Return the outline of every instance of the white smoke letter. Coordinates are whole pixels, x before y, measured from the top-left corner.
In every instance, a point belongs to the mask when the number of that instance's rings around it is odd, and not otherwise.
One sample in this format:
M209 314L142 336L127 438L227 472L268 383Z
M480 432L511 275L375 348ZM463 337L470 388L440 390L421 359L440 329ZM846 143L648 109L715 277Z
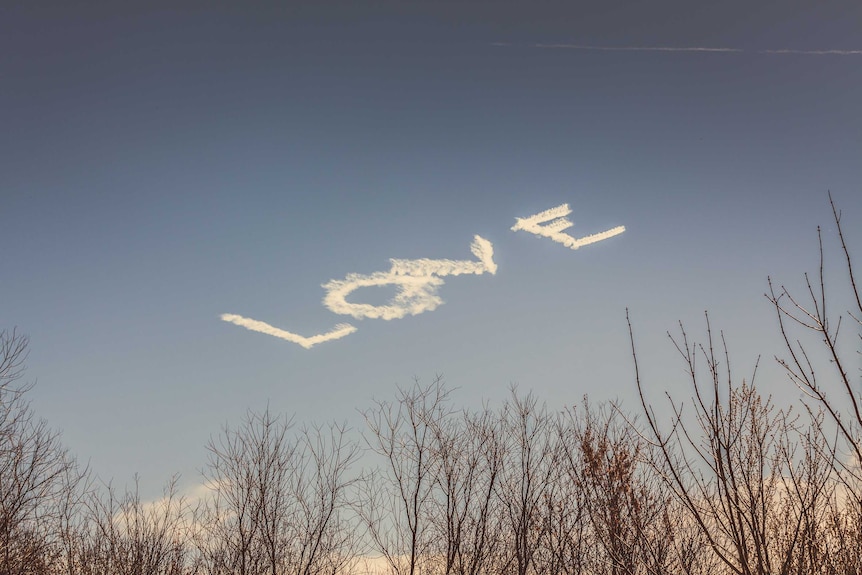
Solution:
M392 320L433 310L445 302L437 295L437 289L445 283L442 277L450 275L496 273L498 267L493 260L493 247L490 241L476 235L471 245L471 251L479 261L418 258L414 260L390 259L391 267L389 271L369 274L349 274L342 280L331 280L321 286L328 292L323 300L324 307L335 313L360 318ZM398 288L396 295L385 305L376 306L369 304L347 302L346 297L359 287L394 285Z
M357 331L357 328L349 324L338 324L329 332L308 337L304 337L291 332L274 327L264 322L248 318L234 314L223 314L219 317L224 321L243 327L249 330L274 336L299 345L305 349L309 349L317 344L342 338Z
M516 218L516 223L510 230L515 231L523 230L542 237L546 237L571 249L575 250L582 246L591 244L620 234L625 231L625 226L619 226L606 231L576 239L563 232L574 224L565 217L572 212L567 203L557 207L547 210L526 218Z

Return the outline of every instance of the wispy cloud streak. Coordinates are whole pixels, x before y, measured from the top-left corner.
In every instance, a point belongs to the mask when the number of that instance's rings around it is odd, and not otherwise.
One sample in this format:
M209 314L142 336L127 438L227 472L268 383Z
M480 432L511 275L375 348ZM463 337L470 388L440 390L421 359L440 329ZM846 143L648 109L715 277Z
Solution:
M682 47L660 46L608 46L560 43L550 44L537 43L529 46L536 48L580 50L587 51L652 52L689 52L712 53L745 53L787 55L862 55L862 50L825 49L821 50L779 49L768 49L750 50L738 48L688 46ZM495 46L507 46L512 45L505 43L494 43Z
M766 54L789 54L812 55L862 55L862 50L840 50L836 49L822 50L806 50L784 49L770 49L768 50L758 50L757 53Z
M444 303L437 293L437 289L445 283L442 277L451 275L496 273L497 266L493 259L493 247L490 241L477 235L471 245L471 252L479 261L438 259L390 259L391 266L389 271L366 274L349 273L343 280L331 280L321 286L328 292L323 300L324 306L334 313L360 318L392 320L433 310ZM348 302L346 298L349 294L362 287L395 285L399 291L386 305L376 305Z
M567 203L526 218L516 218L516 223L510 230L515 231L523 230L536 235L550 239L574 250L579 248L620 234L625 231L625 226L618 226L609 230L579 238L575 238L563 232L574 225L567 217L572 211Z
M639 46L602 46L590 45L568 44L535 44L532 46L538 48L561 49L583 50L598 51L647 51L670 52L710 52L733 53L745 52L745 50L736 48L690 47Z
M309 349L317 344L342 338L357 331L357 328L349 324L344 323L336 325L331 331L322 334L306 337L278 328L261 321L234 314L223 314L219 317L224 321L243 327L249 330L273 336L297 344L306 349Z

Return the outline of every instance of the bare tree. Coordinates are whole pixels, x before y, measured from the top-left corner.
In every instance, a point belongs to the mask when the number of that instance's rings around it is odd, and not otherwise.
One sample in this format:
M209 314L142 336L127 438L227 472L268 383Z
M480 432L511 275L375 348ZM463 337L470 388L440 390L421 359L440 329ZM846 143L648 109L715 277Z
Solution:
M292 535L296 544L292 547L294 571L298 575L327 575L344 574L355 558L358 542L355 523L349 510L354 486L358 479L350 472L360 453L359 446L347 437L348 430L344 426L332 424L327 426L304 427L300 439L303 452L301 473L296 476L293 492L298 505L296 509L300 521L293 522L298 528Z
M374 550L383 556L393 573L400 575L415 575L425 562L437 562L440 558L432 556L432 519L429 514L433 502L435 473L435 446L442 423L451 412L448 402L448 391L439 375L431 384L423 385L417 379L411 389L398 388L396 403L381 401L373 408L364 412L368 430L366 440L371 450L383 458L380 468L367 477L360 498L358 511Z
M205 571L212 574L272 575L290 573L305 575L334 574L353 559L354 535L346 519L347 493L351 480L347 474L358 453L356 445L346 439L346 429L337 425L305 429L295 437L287 434L292 424L283 418L273 416L268 409L260 414L250 412L240 429L225 427L221 435L209 442L210 462L204 473L213 495L201 508L197 521L203 529L198 537Z
M198 567L197 558L192 543L191 510L186 500L177 493L175 476L167 485L161 498L151 502L142 501L136 476L133 488L120 495L110 483L102 493L92 493L84 523L79 525L71 561L67 571L80 575L99 575L105 573L121 575L193 575Z
M589 525L587 502L584 491L572 472L570 456L576 449L571 424L575 417L559 417L555 422L557 438L554 468L542 503L540 535L535 562L535 572L542 575L578 575L591 573L590 567L596 544Z
M828 498L828 537L822 538L817 557L825 558L833 572L861 573L862 565L858 549L862 547L862 473L862 388L858 373L854 378L851 366L862 351L862 298L853 265L853 260L842 222L842 214L829 193L829 200L836 233L837 246L847 279L837 284L828 282L827 260L822 229L818 226L819 269L816 275L804 274L803 296L799 296L783 285L777 285L769 278L769 291L766 296L775 309L780 333L785 345L786 357L775 357L790 379L803 394L803 401L809 412L819 415L812 429L821 435L819 455L830 465L839 484ZM836 307L835 298L842 302Z
M62 551L60 521L62 505L70 491L75 490L84 474L62 445L58 433L50 429L45 421L36 417L25 395L32 388L32 384L20 383L27 354L28 338L13 331L0 330L0 573L44 573L56 560Z
M504 542L500 572L525 575L535 568L534 564L540 545L543 527L546 523L543 515L549 507L547 503L559 461L553 420L544 404L539 404L537 398L531 394L519 396L513 386L510 399L504 407L501 416L504 446L504 465L498 489L498 496L502 505Z
M672 545L674 526L671 520L672 511L668 496L661 483L648 465L648 445L636 428L615 406L592 407L585 397L582 408L567 411L567 425L561 428L561 442L565 459L565 467L574 486L585 519L591 528L592 551L584 550L584 555L593 555L592 570L617 575L643 573L663 574L671 572L673 561Z
M478 412L466 411L431 421L434 433L434 491L431 510L434 538L438 543L432 552L443 557L442 572L446 574L475 575L491 571L494 556L500 545L500 517L495 492L502 468L503 454L499 423L494 412L486 409Z
M783 285L777 288L769 277L769 292L766 296L775 308L781 334L788 354L787 358L776 358L791 379L809 401L813 400L816 409L821 408L825 410L847 449L850 462L840 457L835 459L842 476L852 476L857 484L862 478L862 391L854 385L854 380L851 376L851 357L862 353L862 299L856 280L851 254L842 228L841 215L830 194L829 199L837 234L847 273L847 284L844 292L849 300L846 312L834 314L828 291L826 277L826 262L821 227L817 228L819 251L819 272L814 279L805 273L805 301L797 297ZM855 350L841 338L842 324L849 323L856 325ZM805 343L793 334L800 329L803 336L812 336L820 343L816 347ZM817 348L824 354L818 357ZM862 503L862 492L858 500Z
M267 522L276 519L276 514L285 512L282 503L287 491L287 477L290 459L294 456L295 446L288 443L287 434L290 423L271 415L268 409L262 414L248 413L243 425L238 430L225 426L220 437L211 439L207 447L210 453L210 462L203 474L213 489L212 500L208 502L205 515L199 520L207 529L204 550L205 561L211 573L235 573L239 575L249 575L268 572L265 566L269 562L269 571L274 573L280 562L278 546L270 545L273 534L267 531Z
M813 517L830 476L818 467L819 458L813 457L823 446L800 436L795 419L786 411L777 409L769 398L761 397L752 383L734 384L725 339L721 337L721 356L716 349L707 317L707 342L702 345L691 343L682 327L680 340L671 337L686 366L693 390L693 422L684 416L681 404L668 396L672 419L670 430L663 430L654 411L646 399L634 355L637 385L649 432L654 445L654 467L684 507L715 555L730 572L745 575L765 575L788 572L802 557L800 551L804 542L816 539L809 531L817 526ZM796 445L807 446L802 461L795 456ZM814 572L816 565L802 563L808 572Z

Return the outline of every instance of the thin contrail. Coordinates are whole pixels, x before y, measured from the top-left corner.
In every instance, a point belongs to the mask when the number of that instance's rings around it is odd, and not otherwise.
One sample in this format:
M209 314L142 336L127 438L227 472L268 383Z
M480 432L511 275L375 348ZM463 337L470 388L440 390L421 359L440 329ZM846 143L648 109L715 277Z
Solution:
M642 46L602 46L590 45L568 44L535 44L531 47L541 48L560 49L587 50L596 51L648 51L671 52L713 52L732 53L743 52L746 50L735 48L687 47Z
M770 49L768 50L758 50L757 53L768 54L790 54L813 55L862 55L862 50L840 50L836 49L820 50L806 50L784 49Z
M862 55L862 50L825 49L821 50L779 49L767 49L751 50L739 48L690 46L684 47L658 46L608 46L577 44L556 43L552 44L539 43L530 45L528 47L550 49L562 49L592 51L612 51L635 52L641 51L658 52L689 52L712 53L745 53L787 55ZM497 46L517 46L514 44L499 42L491 44Z

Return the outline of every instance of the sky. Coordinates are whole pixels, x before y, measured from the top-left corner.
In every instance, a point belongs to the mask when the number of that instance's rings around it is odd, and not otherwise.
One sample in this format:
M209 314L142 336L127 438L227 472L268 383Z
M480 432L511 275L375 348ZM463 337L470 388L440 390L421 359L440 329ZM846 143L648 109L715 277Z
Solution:
M714 329L724 329L738 379L748 376L760 354L759 384L766 393L796 397L772 357L781 350L773 311L764 297L768 276L798 288L804 272L817 270L817 224L823 225L831 258L826 277L842 282L827 191L841 208L851 249L862 242L856 223L862 215L862 4L800 1L514 2L452 2L128 3L5 3L0 10L0 330L16 327L31 338L26 379L37 383L30 395L34 411L62 433L65 445L104 479L123 485L138 473L145 497L176 473L186 485L200 481L208 439L252 409L292 414L298 423L348 422L358 433L372 401L394 399L396 388L443 375L464 408L503 400L513 384L560 409L589 397L638 407L625 309L630 309L646 390L658 405L665 391L687 396L686 373L666 335L682 321L693 338L703 340L706 309ZM580 248L555 233L577 239L611 230L618 232ZM245 319L263 323L281 338L242 327ZM547 229L560 216L573 223Z

